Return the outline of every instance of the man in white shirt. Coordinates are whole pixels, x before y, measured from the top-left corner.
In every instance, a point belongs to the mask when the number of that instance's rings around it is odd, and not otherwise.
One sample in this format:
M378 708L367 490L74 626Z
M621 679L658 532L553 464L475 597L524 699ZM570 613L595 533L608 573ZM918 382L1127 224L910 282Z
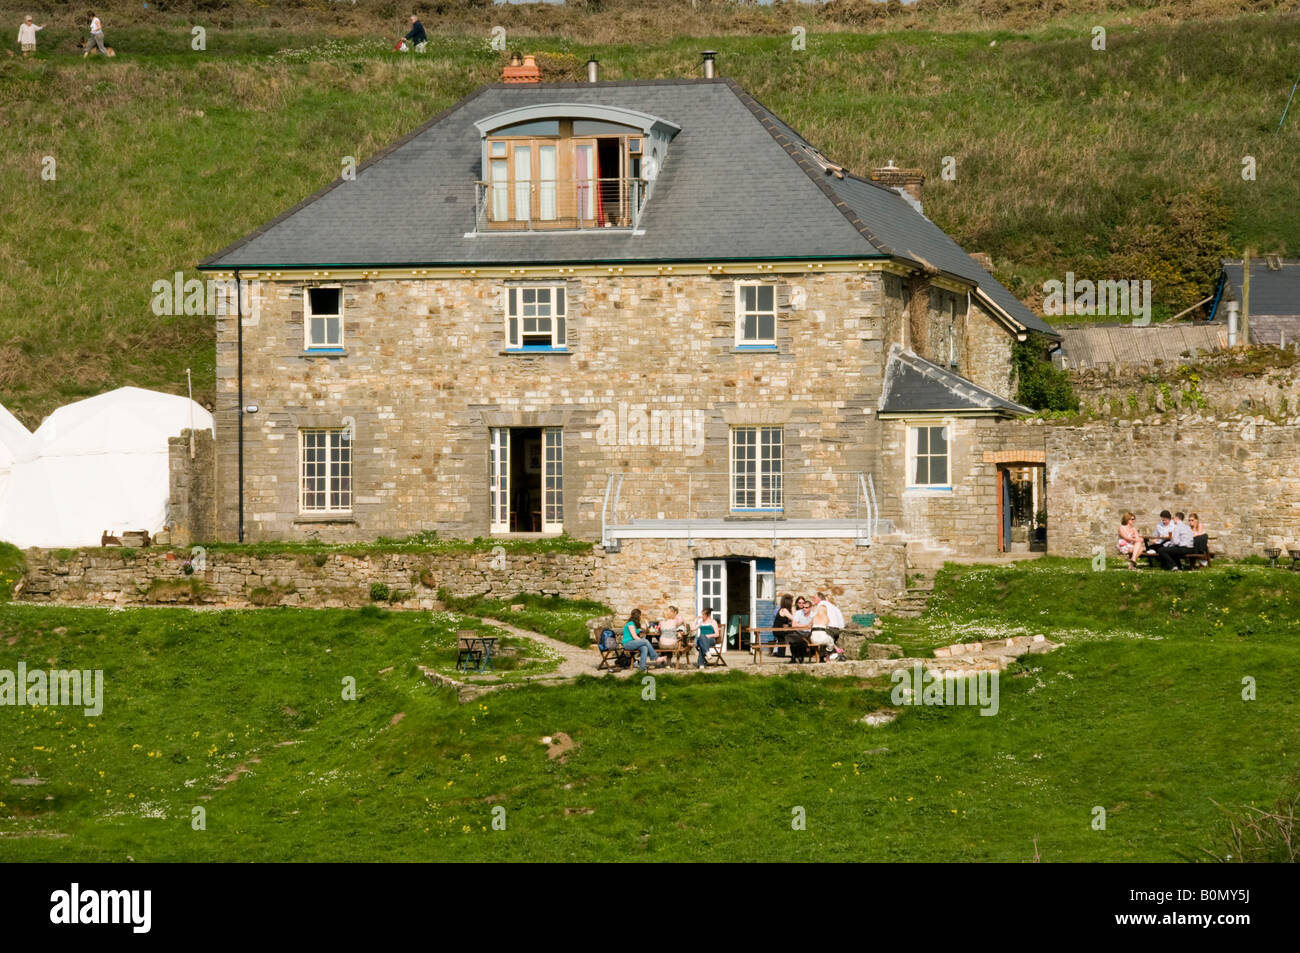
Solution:
M1157 552L1163 566L1168 570L1177 571L1181 569L1181 556L1194 552L1194 544L1192 531L1185 521L1185 516L1183 512L1178 512L1174 516L1169 528L1169 540L1165 545L1161 546Z

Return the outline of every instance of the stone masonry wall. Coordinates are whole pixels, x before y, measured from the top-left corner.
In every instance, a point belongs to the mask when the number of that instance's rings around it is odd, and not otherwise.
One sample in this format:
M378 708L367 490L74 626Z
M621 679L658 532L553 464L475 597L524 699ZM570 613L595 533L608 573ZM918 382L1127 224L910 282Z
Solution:
M184 430L180 435L169 439L169 511L171 527L171 541L172 545L185 546L196 541L207 541L215 538L216 526L215 496L213 482L214 475L215 443L211 431L203 430L194 433L194 455L191 459L190 430Z
M108 549L76 552L64 559L54 550L30 550L17 598L32 601L118 605L151 604L275 605L329 607L359 606L371 602L371 585L378 583L404 595L395 605L407 609L434 608L440 587L458 596L486 595L508 598L522 592L603 601L622 614L639 605L652 614L672 602L690 613L695 607L695 559L729 556L772 557L772 541L744 541L686 546L684 541L631 540L616 554L595 547L590 553L455 552L354 555L329 551L259 556L225 549L178 554L164 551ZM777 546L777 590L809 593L818 589L832 593L845 612L878 611L903 588L903 546L883 543L861 548L844 539Z
M1015 421L994 418L950 418L943 420L887 421L881 469L900 472L905 469L908 424L949 425L949 459L951 490L911 488L882 499L882 516L893 520L897 530L907 538L960 555L995 555L998 551L998 464L1044 462L1044 428L1041 420Z
M1049 554L1074 556L1089 555L1098 544L1113 555L1120 516L1125 509L1134 511L1140 531L1151 533L1161 510L1197 512L1214 539L1212 550L1234 557L1260 553L1270 535L1300 541L1300 420L1278 425L1260 416L1213 419L1192 415L1181 415L1169 421L1114 421L1046 427L1048 535Z
M344 287L345 353L329 357L303 353L303 280L263 280L260 309L244 319L245 401L260 407L245 419L245 539L364 540L431 530L463 538L489 534L489 427L562 427L565 531L583 538L598 539L608 474L693 473L692 516L728 517L729 430L736 425L780 426L784 441L786 517L835 518L852 515L858 472L873 472L879 495L898 494L903 471L881 468L881 427L873 412L880 395L888 324L899 321L901 282L877 272L568 278L568 354L504 354L504 279L350 280ZM342 426L354 422L352 514L322 519L299 514L299 429ZM234 539L237 521L235 318L218 316L218 389L217 538ZM752 278L776 284L779 311L775 352L737 351L734 339L735 280ZM609 415L699 414L703 438L652 442L646 435L601 430ZM623 502L630 513L686 517L685 491L647 475L627 482ZM990 322L975 337L1010 337ZM1001 345L991 340L970 350L994 355Z

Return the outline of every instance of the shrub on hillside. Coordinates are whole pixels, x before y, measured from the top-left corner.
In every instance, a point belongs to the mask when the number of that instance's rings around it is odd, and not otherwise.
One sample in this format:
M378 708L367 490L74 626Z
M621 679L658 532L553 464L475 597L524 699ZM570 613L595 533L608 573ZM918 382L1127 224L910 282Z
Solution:
M1076 412L1079 408L1079 403L1067 372L1054 367L1046 357L1046 337L1032 333L1025 342L1014 342L1012 352L1012 373L1017 384L1016 401L1037 410Z

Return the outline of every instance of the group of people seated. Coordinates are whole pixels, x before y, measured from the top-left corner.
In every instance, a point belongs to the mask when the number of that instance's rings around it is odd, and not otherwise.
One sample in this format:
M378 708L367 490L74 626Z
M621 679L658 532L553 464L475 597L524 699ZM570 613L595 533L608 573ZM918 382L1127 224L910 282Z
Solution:
M1145 555L1154 555L1165 570L1178 571L1183 568L1182 561L1187 554L1208 553L1208 531L1196 513L1187 516L1181 511L1172 514L1167 510L1162 510L1153 535L1145 537L1136 530L1135 515L1131 510L1123 513L1118 531L1117 550L1128 559L1130 571L1138 568L1137 560Z
M790 629L808 631L807 642L825 652L828 661L840 659L844 655L835 642L845 624L844 617L840 609L830 601L825 593L816 592L811 599L786 593L782 596L772 624L773 629ZM796 661L794 645L799 641L797 633L793 633L785 640L791 647L791 662ZM785 648L777 644L774 649L774 655L781 657L785 655Z
M716 649L720 642L718 627L711 608L704 607L692 626L688 625L676 606L669 606L666 618L649 626L657 633L658 649L647 637L648 633L642 623L642 613L639 608L633 609L623 628L621 639L622 648L639 656L637 671L646 671L649 662L654 662L658 668L667 665L668 659L660 657L659 652L668 649L677 649L693 630L695 637L695 646L698 651L698 668L704 668L707 663L708 654Z
M637 657L637 670L644 672L651 662L660 667L667 665L667 660L659 655L665 650L679 648L693 633L697 659L697 668L705 668L710 653L721 651L721 633L712 609L704 607L692 625L687 623L676 606L669 606L665 618L643 627L641 608L633 609L621 633L621 647ZM806 641L825 652L828 661L844 656L835 640L845 625L843 613L827 597L825 593L818 592L810 599L783 594L771 628L807 631ZM773 651L779 656L785 655L785 646L773 643ZM651 642L650 635L657 635L658 646ZM798 633L786 642L800 641ZM795 661L793 647L790 660Z

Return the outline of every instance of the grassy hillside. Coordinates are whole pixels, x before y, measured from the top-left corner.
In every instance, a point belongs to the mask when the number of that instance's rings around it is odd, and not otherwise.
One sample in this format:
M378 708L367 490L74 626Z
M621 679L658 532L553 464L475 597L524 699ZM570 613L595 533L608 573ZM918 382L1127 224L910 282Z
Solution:
M1250 245L1260 252L1300 251L1300 184L1291 161L1300 142L1300 110L1273 134L1300 63L1300 18L1276 13L1203 23L1179 17L1219 12L1223 4L1134 4L1106 15L1110 28L1106 52L1090 49L1089 17L1074 3L1042 4L1041 26L1022 16L1024 5L930 3L900 31L880 31L871 14L815 25L830 14L788 4L771 10L702 8L725 31L696 38L640 36L662 20L652 10L629 21L628 39L598 43L600 30L541 36L543 28L571 25L580 12L506 11L513 45L544 53L549 78L576 78L588 54L600 58L606 78L696 75L699 48L719 48L721 68L848 168L863 172L890 159L928 171L926 211L969 249L991 252L999 278L1033 304L1045 279L1076 274L1154 279L1158 315L1179 310L1207 292L1218 254ZM31 426L60 403L127 383L184 393L185 367L192 367L197 397L210 406L214 389L211 321L201 317L156 318L150 311L150 286L236 239L339 175L344 155L360 161L498 73L502 55L486 50L485 33L435 34L429 56L391 54L391 20L374 4L365 23L335 17L319 4L289 4L282 15L249 5L214 4L204 52L191 51L187 16L109 20L115 61L68 53L80 29L76 16L53 17L36 59L0 58L0 119L7 133L0 159L0 199L10 211L0 225L0 400ZM789 22L811 23L806 51L790 50ZM1244 155L1256 157L1256 181L1240 177ZM956 159L956 180L940 178L944 156ZM452 3L446 17L495 15L462 11ZM41 178L53 157L56 180Z
M968 639L1037 632L1067 641L1056 653L1027 657L1000 680L999 713L987 718L971 708L907 707L892 725L872 729L858 719L891 702L889 681L724 675L659 676L652 700L639 680L587 679L569 687L526 687L461 706L418 673L464 623L409 613L286 610L216 613L0 606L0 670L27 665L104 669L104 711L93 718L68 708L0 707L0 860L557 860L1029 860L1036 842L1044 860L1173 860L1215 846L1225 826L1215 806L1269 805L1296 771L1300 737L1293 687L1300 676L1294 614L1300 579L1281 570L1227 566L1193 574L1094 572L1078 560L942 574L933 613L916 624ZM549 758L541 739L563 731L577 745L562 760ZM1242 678L1257 679L1258 700L1242 701ZM1097 805L1107 809L1106 831L1090 828ZM356 701L341 697L346 677L356 678ZM493 809L505 808L506 830L492 829ZM807 830L791 829L796 807L806 811ZM197 807L206 811L206 830L192 827Z

